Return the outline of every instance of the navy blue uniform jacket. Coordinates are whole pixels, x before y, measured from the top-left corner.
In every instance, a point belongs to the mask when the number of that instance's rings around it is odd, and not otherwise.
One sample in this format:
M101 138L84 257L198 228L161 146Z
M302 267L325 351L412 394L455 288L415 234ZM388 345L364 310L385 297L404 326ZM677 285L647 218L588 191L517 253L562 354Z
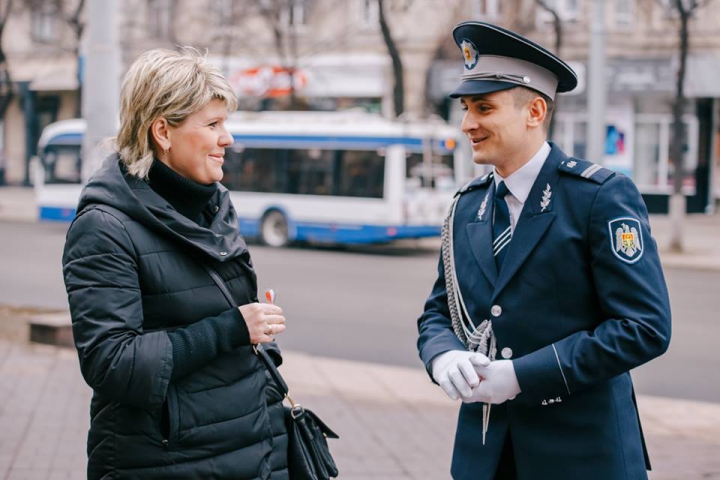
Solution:
M461 404L452 463L453 479L492 480L506 435L510 433L519 479L570 479L599 480L646 479L649 466L629 371L667 351L671 332L669 299L655 241L651 237L646 207L635 185L628 178L582 160L568 158L555 144L528 196L501 269L497 272L492 251L492 220L494 184L491 175L475 180L461 191L453 227L454 251L458 282L469 313L476 325L491 318L497 341L497 358L511 358L522 391L515 399L493 407L485 446L482 442L482 403ZM452 331L441 258L438 278L418 320L420 356L429 372L432 359L443 352L465 348ZM486 210L480 207L487 197Z

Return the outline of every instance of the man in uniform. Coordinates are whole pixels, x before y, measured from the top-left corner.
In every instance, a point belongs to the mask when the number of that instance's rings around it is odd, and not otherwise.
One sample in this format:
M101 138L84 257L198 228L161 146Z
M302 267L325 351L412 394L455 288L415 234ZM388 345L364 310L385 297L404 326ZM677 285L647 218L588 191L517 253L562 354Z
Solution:
M556 93L574 90L578 78L569 66L543 48L513 32L482 22L465 22L454 28L453 37L463 53L464 69L460 85L450 97L459 98L466 111L461 128L472 144L474 163L493 165L493 172L466 185L457 194L444 228L439 274L418 323L420 356L434 381L454 400L462 398L451 470L454 479L543 479L624 480L646 479L649 465L629 371L667 351L671 329L667 289L643 200L631 179L584 160L571 158L545 139Z

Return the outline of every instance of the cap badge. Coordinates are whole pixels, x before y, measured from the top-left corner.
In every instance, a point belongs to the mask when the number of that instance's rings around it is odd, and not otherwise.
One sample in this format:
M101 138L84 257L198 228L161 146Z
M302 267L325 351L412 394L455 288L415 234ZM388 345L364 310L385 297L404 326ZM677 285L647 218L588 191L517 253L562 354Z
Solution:
M463 39L460 44L463 53L464 61L464 65L467 70L472 70L477 64L479 58L479 54L477 49L473 42L467 39Z

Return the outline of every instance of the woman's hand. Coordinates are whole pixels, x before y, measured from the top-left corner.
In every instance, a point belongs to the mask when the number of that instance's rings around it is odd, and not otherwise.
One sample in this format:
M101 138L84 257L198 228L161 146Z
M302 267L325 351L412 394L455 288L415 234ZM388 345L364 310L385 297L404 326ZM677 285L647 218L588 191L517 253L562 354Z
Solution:
M250 338L252 344L266 343L274 340L274 336L285 331L285 318L282 314L282 308L272 304L251 303L238 307L248 327Z

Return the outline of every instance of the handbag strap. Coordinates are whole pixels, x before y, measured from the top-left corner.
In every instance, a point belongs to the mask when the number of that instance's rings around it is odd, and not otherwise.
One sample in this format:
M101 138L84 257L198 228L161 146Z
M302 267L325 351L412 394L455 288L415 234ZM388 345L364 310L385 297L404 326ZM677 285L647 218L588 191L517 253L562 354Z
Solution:
M267 352L260 344L253 344L253 350L260 360L264 365L280 390L282 395L289 400L293 407L297 405L289 395L289 389L287 384ZM217 272L204 264L203 267L218 287L231 307L238 308L225 283Z

